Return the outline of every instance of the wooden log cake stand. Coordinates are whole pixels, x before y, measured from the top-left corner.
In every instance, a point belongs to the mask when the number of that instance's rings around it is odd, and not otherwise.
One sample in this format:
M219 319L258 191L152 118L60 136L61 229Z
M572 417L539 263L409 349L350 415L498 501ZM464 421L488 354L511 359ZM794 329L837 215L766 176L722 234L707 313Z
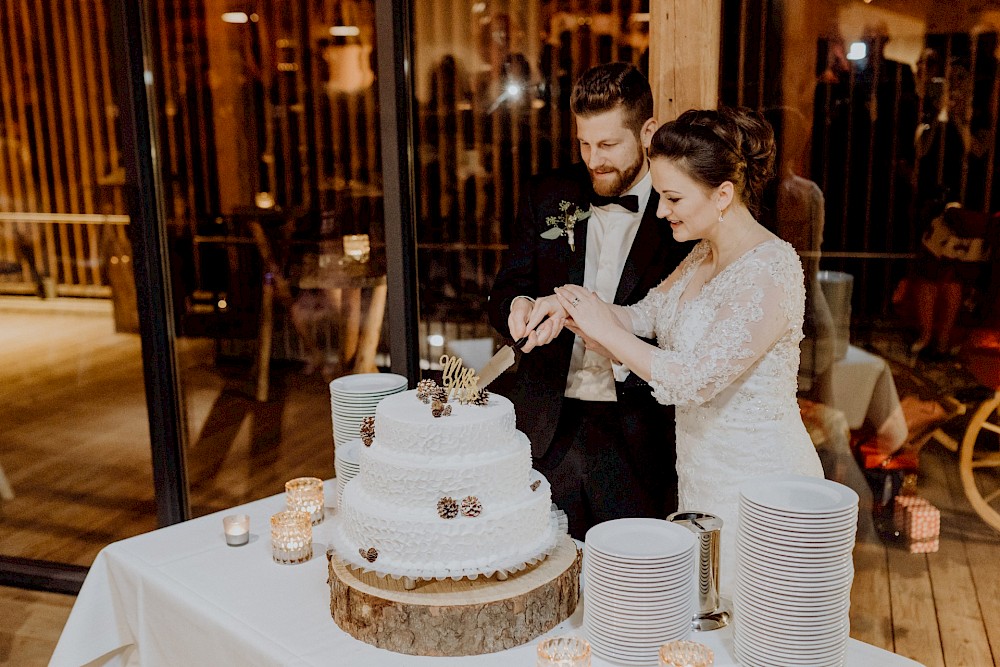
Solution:
M570 616L578 604L581 555L572 539L564 534L553 553L540 563L513 574L505 581L488 578L420 582L414 590L405 590L403 581L350 569L335 553L329 552L329 581L331 588L331 613L338 626L353 637L377 647L404 654L434 656L464 656L496 652L524 644L536 638Z

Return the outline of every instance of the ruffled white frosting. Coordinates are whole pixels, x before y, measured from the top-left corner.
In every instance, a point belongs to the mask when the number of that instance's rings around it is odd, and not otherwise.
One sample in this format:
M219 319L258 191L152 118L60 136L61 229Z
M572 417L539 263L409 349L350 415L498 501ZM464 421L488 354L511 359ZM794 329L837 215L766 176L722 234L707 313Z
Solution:
M443 457L480 457L505 448L515 430L515 414L510 400L492 393L486 406L463 405L454 401L450 403L452 414L447 417L433 418L430 406L417 399L415 390L411 390L387 397L377 405L375 419L375 436L383 449L411 459L424 456Z
M459 578L520 570L550 553L566 529L565 517L551 505L551 489L543 476L531 469L530 441L515 429L514 407L507 399L492 394L488 406L464 406L453 403L451 416L434 418L428 405L418 401L413 390L385 398L376 409L374 443L361 452L359 474L346 484L334 530L333 547L347 564L383 575L421 579ZM443 519L438 512L438 500L447 496L459 503L467 496L475 496L481 505L481 514ZM375 548L379 555L373 563L365 560L358 551Z
M414 459L400 457L382 447L379 439L361 452L359 480L366 496L396 507L412 507L435 508L439 499L447 495L460 500L467 496L476 496L485 507L510 504L512 500L524 494L531 480L530 442L524 434L516 431L513 437L508 437L507 445L481 457L467 456L460 460Z

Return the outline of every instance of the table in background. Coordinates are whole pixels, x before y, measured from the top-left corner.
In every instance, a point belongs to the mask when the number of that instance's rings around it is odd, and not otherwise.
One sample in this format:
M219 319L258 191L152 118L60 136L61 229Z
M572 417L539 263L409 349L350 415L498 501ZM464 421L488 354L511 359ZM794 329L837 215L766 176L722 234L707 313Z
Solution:
M832 407L843 412L851 429L859 429L867 423L876 430L882 448L888 452L897 450L905 441L908 435L906 423L890 367L883 358L849 344L845 357L834 362L832 369Z
M453 658L407 656L372 647L343 633L332 620L325 551L332 522L328 519L315 528L313 558L304 564L288 566L271 562L268 517L284 507L283 493L259 501L111 544L100 552L82 588L56 648L49 667L140 664L145 667L187 665L362 665L369 667L468 665L475 667L534 666L537 640L507 651L487 655ZM848 645L847 667L913 667L918 663L851 639ZM237 511L251 516L251 542L242 548L225 546L221 516ZM714 649L717 667L733 667L731 628L694 636ZM546 635L582 633L582 604L572 617ZM326 498L333 498L335 484L328 482ZM595 657L594 667L615 664Z

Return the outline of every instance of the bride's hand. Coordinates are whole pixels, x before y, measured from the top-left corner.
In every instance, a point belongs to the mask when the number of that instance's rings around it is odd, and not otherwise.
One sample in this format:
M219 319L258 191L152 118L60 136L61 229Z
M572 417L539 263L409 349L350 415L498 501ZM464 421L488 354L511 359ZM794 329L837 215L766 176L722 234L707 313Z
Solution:
M603 301L594 293L581 286L569 284L554 290L560 303L572 319L575 325L585 336L602 345L623 330L618 319L608 304Z

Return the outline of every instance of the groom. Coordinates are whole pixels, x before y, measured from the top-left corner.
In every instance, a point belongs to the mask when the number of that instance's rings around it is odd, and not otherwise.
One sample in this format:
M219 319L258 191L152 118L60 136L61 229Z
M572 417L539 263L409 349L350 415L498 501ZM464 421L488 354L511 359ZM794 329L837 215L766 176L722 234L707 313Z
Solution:
M501 334L516 339L529 335L510 397L516 408L518 428L531 439L535 467L552 483L553 502L568 514L571 534L580 540L592 525L618 517L664 517L676 508L676 486L673 408L658 405L646 383L609 358L602 348L565 329L552 343L535 348L549 336L545 321L533 333L526 330L535 299L552 295L555 287L568 283L583 285L608 301L627 306L641 299L676 267L692 245L674 242L669 226L655 217L659 195L652 191L646 149L657 126L649 82L636 68L623 62L596 66L583 74L572 91L571 104L583 161L531 179L525 188L507 255L492 289L488 309L491 323Z

